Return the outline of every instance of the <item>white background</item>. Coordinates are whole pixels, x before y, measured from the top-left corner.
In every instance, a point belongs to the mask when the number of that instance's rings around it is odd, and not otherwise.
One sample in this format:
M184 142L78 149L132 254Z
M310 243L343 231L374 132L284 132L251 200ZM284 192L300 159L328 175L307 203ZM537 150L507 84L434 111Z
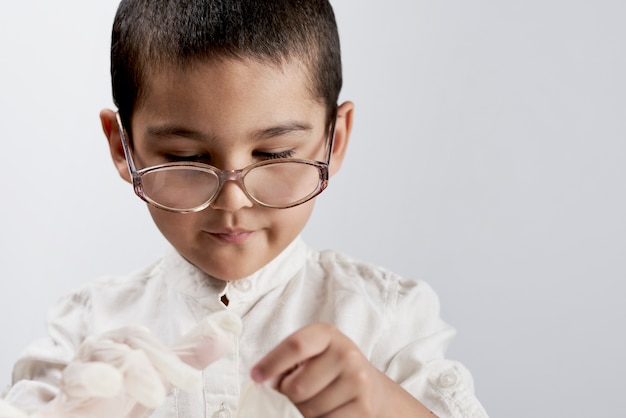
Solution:
M347 161L322 197L304 236L316 247L337 249L408 276L427 280L440 294L444 318L460 331L448 354L472 369L479 397L492 417L623 417L626 311L623 304L626 274L626 3L622 0L517 0L381 1L334 0L344 50L345 86L342 97L356 101L356 124ZM114 171L98 121L99 109L111 106L108 70L109 33L117 1L25 1L0 4L0 135L1 145L0 266L0 387L9 383L12 362L27 343L42 335L45 312L57 297L100 275L126 273L155 259L166 247L140 201Z

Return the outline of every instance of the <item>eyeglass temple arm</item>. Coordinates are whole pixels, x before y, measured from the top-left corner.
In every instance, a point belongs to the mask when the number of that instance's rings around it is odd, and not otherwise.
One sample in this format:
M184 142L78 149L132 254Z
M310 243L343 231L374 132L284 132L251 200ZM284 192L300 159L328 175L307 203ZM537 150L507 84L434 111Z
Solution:
M336 126L337 121L338 117L338 109L339 108L335 107L333 114L331 118L332 121L328 135L330 136L329 144L326 157L326 162L329 169L331 162L331 157L333 152L335 136Z
M120 133L120 137L125 157L128 167L131 178L134 177L134 173L136 172L136 168L132 156L128 140L125 134L125 130L119 112L116 112L116 118L118 125Z

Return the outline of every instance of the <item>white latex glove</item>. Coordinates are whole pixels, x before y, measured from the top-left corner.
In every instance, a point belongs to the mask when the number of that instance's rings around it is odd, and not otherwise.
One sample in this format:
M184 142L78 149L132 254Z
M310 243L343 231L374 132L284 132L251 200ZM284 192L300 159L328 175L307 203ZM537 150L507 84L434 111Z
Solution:
M237 411L236 418L266 418L270 417L291 418L302 418L303 416L295 406L288 398L271 387L266 383L259 383L249 380L246 384L243 391Z
M160 406L169 392L175 387L189 392L200 391L202 387L202 370L229 350L234 340L241 333L241 320L227 311L220 311L207 317L170 347L165 346L144 327L130 326L105 333L97 337L89 337L81 344L75 358L64 370L59 394L42 409L33 414L30 418L76 418L80 417L99 418L136 418L148 416L152 410ZM0 418L20 418L28 416L13 409L0 406Z

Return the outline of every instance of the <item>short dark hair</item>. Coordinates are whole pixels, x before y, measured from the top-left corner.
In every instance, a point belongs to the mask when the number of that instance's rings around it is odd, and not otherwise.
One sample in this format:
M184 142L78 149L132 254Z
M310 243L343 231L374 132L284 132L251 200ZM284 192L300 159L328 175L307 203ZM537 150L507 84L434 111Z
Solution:
M165 68L183 68L195 61L230 58L235 59L250 58L279 65L293 59L300 60L308 69L311 94L325 105L329 116L334 111L342 84L341 58L338 32L333 10L328 0L122 0L118 8L113 25L111 48L111 69L113 98L123 120L129 128L132 112L140 103L145 92L147 76Z

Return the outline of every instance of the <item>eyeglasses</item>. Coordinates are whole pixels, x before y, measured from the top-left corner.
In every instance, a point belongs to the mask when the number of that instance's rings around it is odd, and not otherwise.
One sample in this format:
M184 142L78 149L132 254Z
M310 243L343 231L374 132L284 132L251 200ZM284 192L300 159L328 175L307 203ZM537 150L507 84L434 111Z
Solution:
M130 146L119 113L116 114L123 148L135 193L144 201L158 208L173 212L184 213L198 212L208 207L216 198L227 181L234 181L251 201L263 207L281 209L293 207L305 203L318 195L327 187L329 176L329 168L335 135L336 117L335 111L325 141L327 146L325 162L302 159L288 158L261 161L237 170L222 170L207 164L196 162L174 162L147 167L137 170L134 163Z

